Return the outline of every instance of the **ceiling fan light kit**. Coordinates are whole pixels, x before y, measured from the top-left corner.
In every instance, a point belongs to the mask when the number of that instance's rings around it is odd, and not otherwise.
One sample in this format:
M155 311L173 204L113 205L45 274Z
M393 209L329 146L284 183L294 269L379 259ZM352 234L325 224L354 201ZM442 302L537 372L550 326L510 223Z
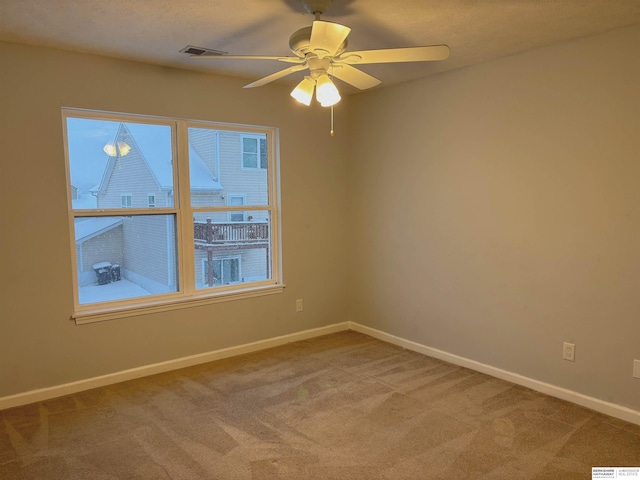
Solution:
M126 142L122 141L117 143L113 142L109 142L103 147L103 151L110 157L114 157L118 156L123 157L127 155L130 152L131 148Z
M309 74L291 91L291 96L304 105L310 105L314 90L317 99L324 108L335 105L341 98L337 88L330 77L334 77L361 90L372 88L380 84L380 80L351 65L360 65L384 63L417 62L443 60L449 56L449 48L445 45L355 51L347 52L347 38L351 30L348 26L320 20L320 16L330 7L332 0L300 0L306 11L313 14L316 18L312 25L297 30L290 36L289 47L294 56L231 55L215 50L191 46L186 47L180 51L199 58L245 60L267 60L289 63L293 65L246 85L244 89L262 86L296 72L309 69Z

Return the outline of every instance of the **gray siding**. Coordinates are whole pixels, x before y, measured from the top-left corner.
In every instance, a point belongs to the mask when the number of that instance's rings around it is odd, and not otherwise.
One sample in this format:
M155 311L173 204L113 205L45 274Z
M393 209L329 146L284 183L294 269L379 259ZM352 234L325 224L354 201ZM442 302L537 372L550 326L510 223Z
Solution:
M82 257L81 261L78 265L80 271L91 271L94 264L102 262L108 262L114 264L124 265L124 256L123 252L124 248L123 234L123 230L122 226L117 226L102 234L86 241L81 245L82 253Z
M167 242L173 242L173 238L167 239L167 233L172 223L171 217L161 215L157 216L136 216L124 220L124 245L126 269L164 285L175 285L175 280L169 276L173 269L169 264L169 252L174 250Z

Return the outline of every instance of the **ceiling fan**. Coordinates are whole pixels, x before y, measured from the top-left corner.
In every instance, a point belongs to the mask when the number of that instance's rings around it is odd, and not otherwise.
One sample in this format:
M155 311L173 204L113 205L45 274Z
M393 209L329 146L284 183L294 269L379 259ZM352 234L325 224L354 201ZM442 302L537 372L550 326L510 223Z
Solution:
M243 88L252 88L262 86L296 72L309 69L309 74L291 91L291 96L301 103L309 106L315 90L317 100L324 107L332 106L340 101L341 97L331 77L337 78L361 90L372 88L382 82L378 79L354 67L353 65L384 63L415 62L443 60L449 56L449 47L445 45L424 46L375 50L347 51L347 37L351 31L349 27L333 22L321 21L320 17L331 4L333 0L301 0L304 8L315 16L312 26L302 28L294 32L290 37L289 46L295 56L229 55L224 52L198 47L188 46L180 51L195 57L216 59L251 60L270 60L293 64L289 67L248 84Z

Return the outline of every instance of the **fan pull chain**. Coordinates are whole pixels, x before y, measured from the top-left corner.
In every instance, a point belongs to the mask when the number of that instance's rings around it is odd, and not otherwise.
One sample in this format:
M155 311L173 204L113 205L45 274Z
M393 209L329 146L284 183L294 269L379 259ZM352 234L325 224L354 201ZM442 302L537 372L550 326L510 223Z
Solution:
M331 111L330 116L330 136L334 137L334 105L333 103L330 107ZM334 76L333 75L333 69L334 69L333 65L330 65L329 71L327 73L331 76L329 77L333 80Z
M331 124L330 135L333 136L334 136L334 107L335 106L331 105Z

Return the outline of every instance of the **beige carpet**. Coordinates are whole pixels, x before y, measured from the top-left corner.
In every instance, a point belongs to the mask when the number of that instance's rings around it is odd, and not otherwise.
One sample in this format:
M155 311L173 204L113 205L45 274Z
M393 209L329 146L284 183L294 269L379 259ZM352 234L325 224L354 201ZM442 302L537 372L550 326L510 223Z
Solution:
M80 393L75 395L0 412L0 476L1 480L222 479L345 479L375 480L380 479L591 479L591 466L640 466L640 427L478 373L417 354L354 332L342 332L269 350Z

